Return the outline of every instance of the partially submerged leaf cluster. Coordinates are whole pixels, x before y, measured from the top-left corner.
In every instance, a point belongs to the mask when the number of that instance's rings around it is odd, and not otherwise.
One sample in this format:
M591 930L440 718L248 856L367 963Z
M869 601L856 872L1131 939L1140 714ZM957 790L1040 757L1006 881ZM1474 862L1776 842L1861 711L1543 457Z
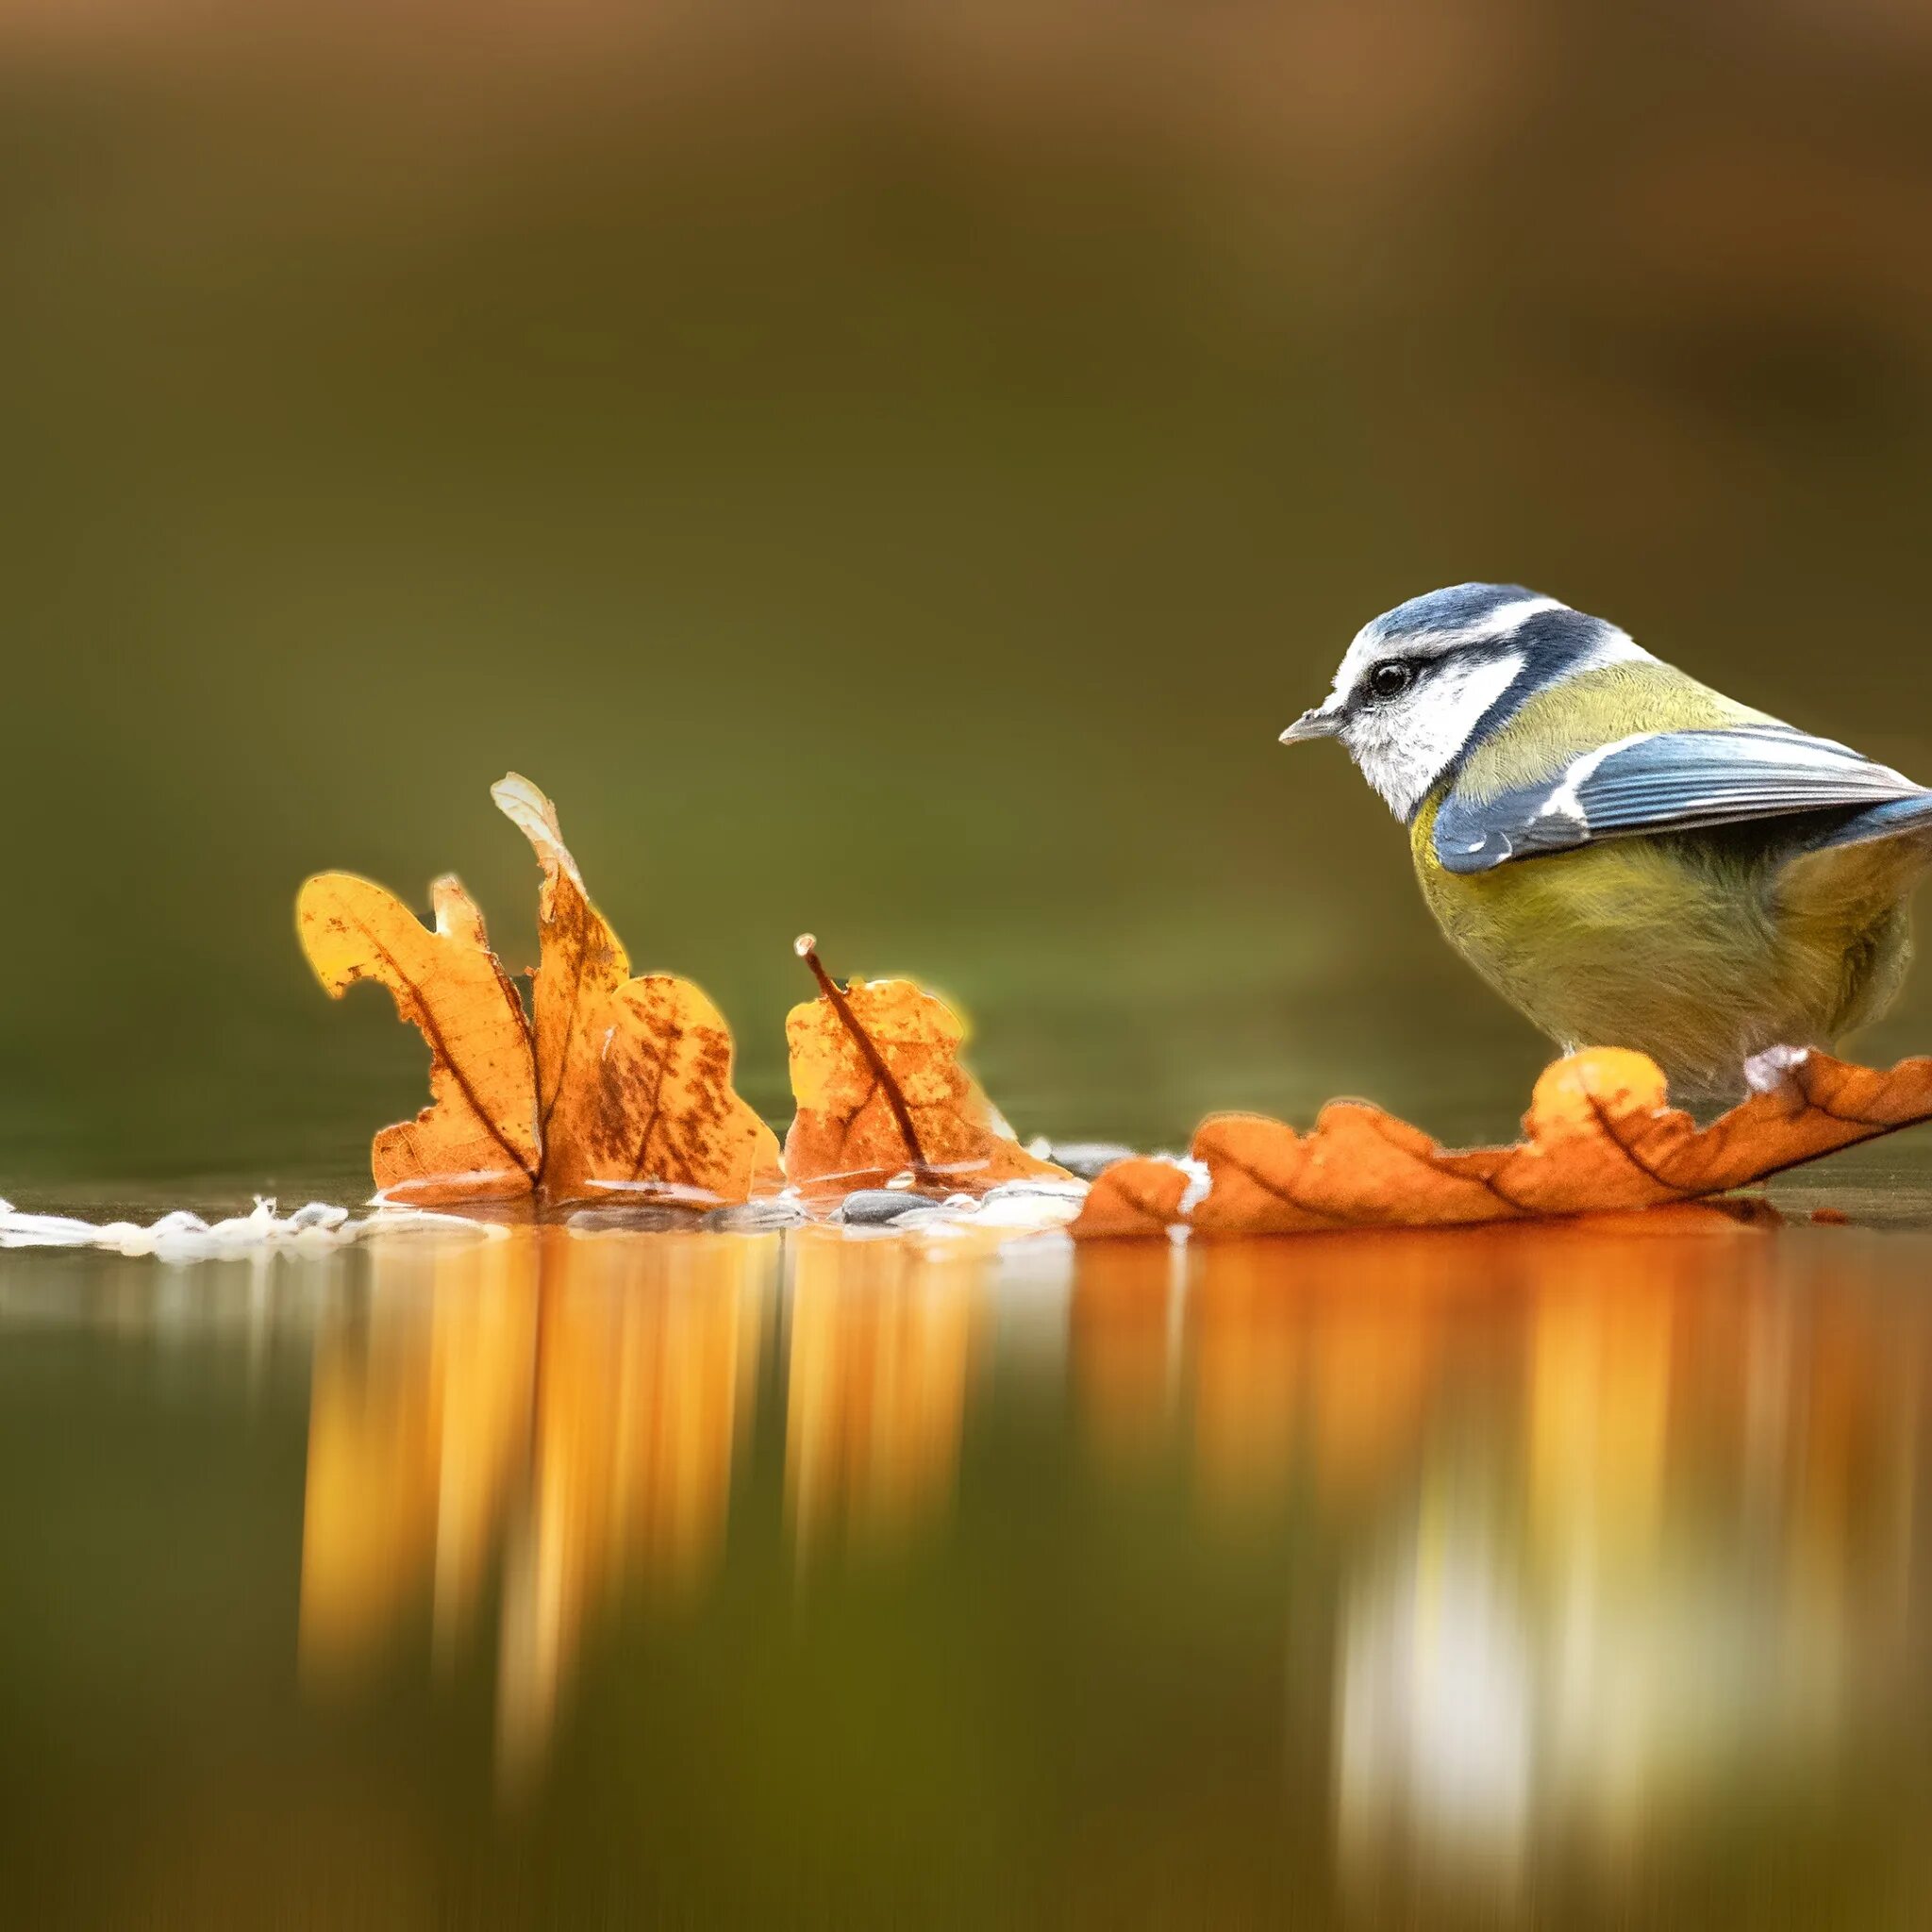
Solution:
M810 1196L832 1198L908 1174L921 1191L978 1193L1017 1177L1066 1177L1063 1171L1027 1154L958 1060L966 1027L944 1001L906 980L853 981L841 991L806 946L822 993L791 1012L787 1026L797 1113L785 1146L732 1087L733 1040L725 1019L697 985L667 974L632 976L626 951L590 898L548 797L514 773L491 788L494 802L529 841L544 874L539 901L541 949L528 1012L489 945L481 914L453 876L432 886L433 928L381 886L345 873L324 874L306 882L298 898L297 927L310 963L332 996L367 978L390 989L400 1017L421 1030L431 1051L431 1104L414 1119L379 1131L371 1148L375 1182L387 1198L423 1205L536 1197L549 1202L629 1197L699 1205L740 1202L792 1185Z

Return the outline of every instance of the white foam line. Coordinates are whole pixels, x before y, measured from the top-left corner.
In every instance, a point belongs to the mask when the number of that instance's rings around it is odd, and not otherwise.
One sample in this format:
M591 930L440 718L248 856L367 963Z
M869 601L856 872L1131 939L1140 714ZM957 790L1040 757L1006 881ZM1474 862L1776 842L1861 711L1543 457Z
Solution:
M198 1260L268 1252L323 1253L361 1241L402 1234L458 1233L487 1239L503 1239L508 1230L456 1214L386 1206L358 1220L346 1208L312 1201L283 1218L272 1197L258 1197L251 1213L210 1223L188 1210L173 1210L145 1224L128 1221L98 1223L76 1217L25 1212L0 1199L0 1249L85 1249L174 1261Z

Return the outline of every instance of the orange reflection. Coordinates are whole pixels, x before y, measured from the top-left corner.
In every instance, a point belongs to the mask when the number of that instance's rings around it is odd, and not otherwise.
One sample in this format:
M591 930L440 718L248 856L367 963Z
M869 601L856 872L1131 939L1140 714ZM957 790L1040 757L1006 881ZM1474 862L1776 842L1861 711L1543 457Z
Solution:
M333 1307L316 1337L304 1518L299 1637L303 1672L313 1679L351 1676L375 1661L428 1580L440 1652L459 1636L484 1586L508 1492L523 1472L527 1448L538 1311L536 1251L527 1240L387 1252L379 1258L366 1306Z
M1677 1306L1670 1282L1654 1270L1635 1279L1627 1261L1608 1283L1593 1275L1586 1250L1574 1273L1537 1284L1530 1308L1528 1465L1531 1523L1544 1538L1575 1539L1601 1534L1641 1551L1655 1539L1664 1486Z
M801 1563L841 1536L850 1543L894 1542L944 1508L956 1478L971 1365L981 1330L987 1264L983 1254L924 1250L903 1241L854 1241L830 1229L806 1229L794 1234L788 1376L786 1480L788 1513Z
M1451 1240L1447 1265L1422 1236L1397 1239L1377 1274L1366 1257L1349 1258L1338 1240L1321 1239L1324 1255L1307 1290L1313 1311L1312 1438L1317 1487L1332 1504L1375 1489L1411 1449L1425 1421L1442 1317L1443 1294L1491 1285L1490 1266L1476 1246Z
M1786 1561L1787 1588L1812 1624L1838 1630L1868 1657L1916 1658L1924 1632L1911 1611L1913 1533L1922 1499L1916 1481L1932 1323L1917 1300L1875 1291L1849 1257L1833 1270L1838 1278L1805 1312L1803 1352L1785 1355L1790 1391L1784 1441L1769 1447L1793 1526Z
M723 1547L734 1457L750 1425L766 1297L777 1242L710 1235L579 1240L559 1229L518 1229L503 1241L378 1254L366 1307L333 1309L317 1341L311 1403L299 1641L306 1676L325 1685L365 1674L386 1653L428 1583L436 1653L446 1660L458 1651L499 1569L503 1578L499 1697L500 1763L513 1782L540 1757L586 1628L635 1578L655 1600L686 1598L708 1577Z
M1932 1334L1926 1315L1874 1288L1872 1262L1842 1237L1619 1238L1581 1228L1517 1233L1443 1257L1444 1286L1479 1255L1498 1293L1469 1308L1431 1354L1430 1429L1417 1435L1405 1500L1355 1565L1345 1591L1336 1665L1335 1770L1343 1859L1359 1888L1376 1891L1415 1862L1509 1890L1526 1874L1531 1846L1577 1837L1620 1869L1660 1820L1753 1781L1802 1775L1855 1709L1883 1704L1916 1668L1907 1610L1915 1474L1923 1457L1918 1396ZM1357 1291L1382 1299L1380 1277L1366 1264ZM1311 1338L1307 1374L1322 1373Z
M1334 1508L1356 1505L1412 1457L1427 1418L1445 1335L1496 1291L1510 1251L1508 1234L1468 1232L1359 1234L1193 1243L1187 1261L1188 1325L1198 1473L1205 1494L1223 1506L1256 1503L1283 1493L1304 1444L1315 1491Z
M1168 1243L1148 1241L1099 1241L1075 1248L1068 1345L1076 1397L1087 1435L1104 1462L1129 1471L1159 1450L1167 1436L1174 1409L1176 1329L1174 1323L1179 1257Z
M591 1616L611 1607L634 1576L657 1601L688 1599L708 1576L723 1548L734 1453L750 1427L763 1306L758 1258L775 1245L701 1234L579 1240L554 1229L542 1235L543 1292L529 1510L513 1528L507 1566L499 1679L499 1743L507 1775L513 1779L538 1757L554 1724L559 1689Z
M1713 1257L1767 1251L1756 1228L1701 1209L1653 1215L1639 1238L1624 1218L1537 1228L1505 1227L1193 1242L1186 1253L1186 1319L1196 1457L1204 1492L1221 1504L1274 1495L1286 1488L1296 1455L1305 1453L1313 1488L1332 1508L1357 1507L1388 1482L1403 1478L1421 1451L1442 1388L1465 1370L1504 1379L1503 1400L1513 1414L1517 1399L1516 1356L1526 1341L1542 1358L1531 1380L1543 1395L1533 1435L1546 1444L1541 1459L1586 1453L1576 1438L1623 1430L1633 1440L1606 1445L1620 1480L1654 1484L1669 1391L1668 1349L1676 1290L1711 1277ZM1152 1410L1158 1378L1144 1368L1139 1381L1115 1376L1116 1407ZM1562 1385L1565 1374L1593 1379L1608 1365L1619 1386L1607 1404ZM1639 1442L1650 1444L1650 1479L1640 1479L1632 1457ZM1593 1283L1608 1300L1571 1292ZM1137 1243L1149 1284L1158 1272ZM1150 1352L1156 1337L1150 1322L1141 1331Z
M1254 1241L1204 1246L1190 1258L1188 1326L1191 1347L1195 1446L1203 1490L1209 1499L1229 1506L1275 1501L1289 1487L1303 1406L1302 1373L1311 1357L1307 1306L1281 1255L1282 1242Z

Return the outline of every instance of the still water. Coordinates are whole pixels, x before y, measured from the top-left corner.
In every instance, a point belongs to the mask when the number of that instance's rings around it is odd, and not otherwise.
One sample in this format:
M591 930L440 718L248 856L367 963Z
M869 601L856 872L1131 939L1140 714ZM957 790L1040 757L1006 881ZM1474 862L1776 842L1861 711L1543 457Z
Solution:
M369 1130L422 1104L424 1058L375 994L326 1003L290 926L302 877L346 866L403 891L459 871L513 971L534 958L530 857L485 798L506 767L542 781L638 964L694 975L733 1021L741 1090L783 1128L793 933L815 930L836 973L914 974L975 1017L974 1069L1023 1134L1176 1145L1203 1112L1363 1095L1457 1141L1507 1133L1546 1052L1433 933L1398 829L1341 758L1276 746L1367 617L1433 585L1494 576L1574 600L1737 696L1929 777L1924 506L1932 437L1932 124L1924 8L1339 7L465 8L162 0L0 5L0 620L18 877L0 944L0 1191L25 1208L107 1216L359 1197ZM1793 1225L1720 1239L1545 1232L930 1260L896 1244L542 1238L185 1266L79 1254L0 1257L0 1928L620 1924L1932 1924L1923 1397L1932 1323L1932 1134L1781 1188ZM1932 1041L1931 969L1860 1053L1885 1062Z
M1932 1676L1926 1659L1932 1233L1804 1225L1773 1233L1610 1235L1579 1228L960 1255L826 1234L579 1238L556 1230L183 1266L74 1253L0 1260L0 1467L8 1558L0 1598L0 1856L12 1923L38 1926L708 1924L1924 1924L1932 1897L1923 1823L1932 1788Z

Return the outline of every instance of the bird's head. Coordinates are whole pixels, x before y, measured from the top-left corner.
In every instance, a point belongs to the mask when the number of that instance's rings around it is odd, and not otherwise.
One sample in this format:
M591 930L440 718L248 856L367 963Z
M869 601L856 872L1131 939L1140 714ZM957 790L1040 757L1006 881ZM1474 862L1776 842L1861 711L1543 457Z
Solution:
M1495 729L1534 691L1581 671L1647 655L1616 626L1517 586L1465 584L1412 598L1371 622L1357 634L1341 663L1330 695L1280 734L1285 744L1338 737L1371 785L1403 820L1410 819L1437 783L1487 732Z

